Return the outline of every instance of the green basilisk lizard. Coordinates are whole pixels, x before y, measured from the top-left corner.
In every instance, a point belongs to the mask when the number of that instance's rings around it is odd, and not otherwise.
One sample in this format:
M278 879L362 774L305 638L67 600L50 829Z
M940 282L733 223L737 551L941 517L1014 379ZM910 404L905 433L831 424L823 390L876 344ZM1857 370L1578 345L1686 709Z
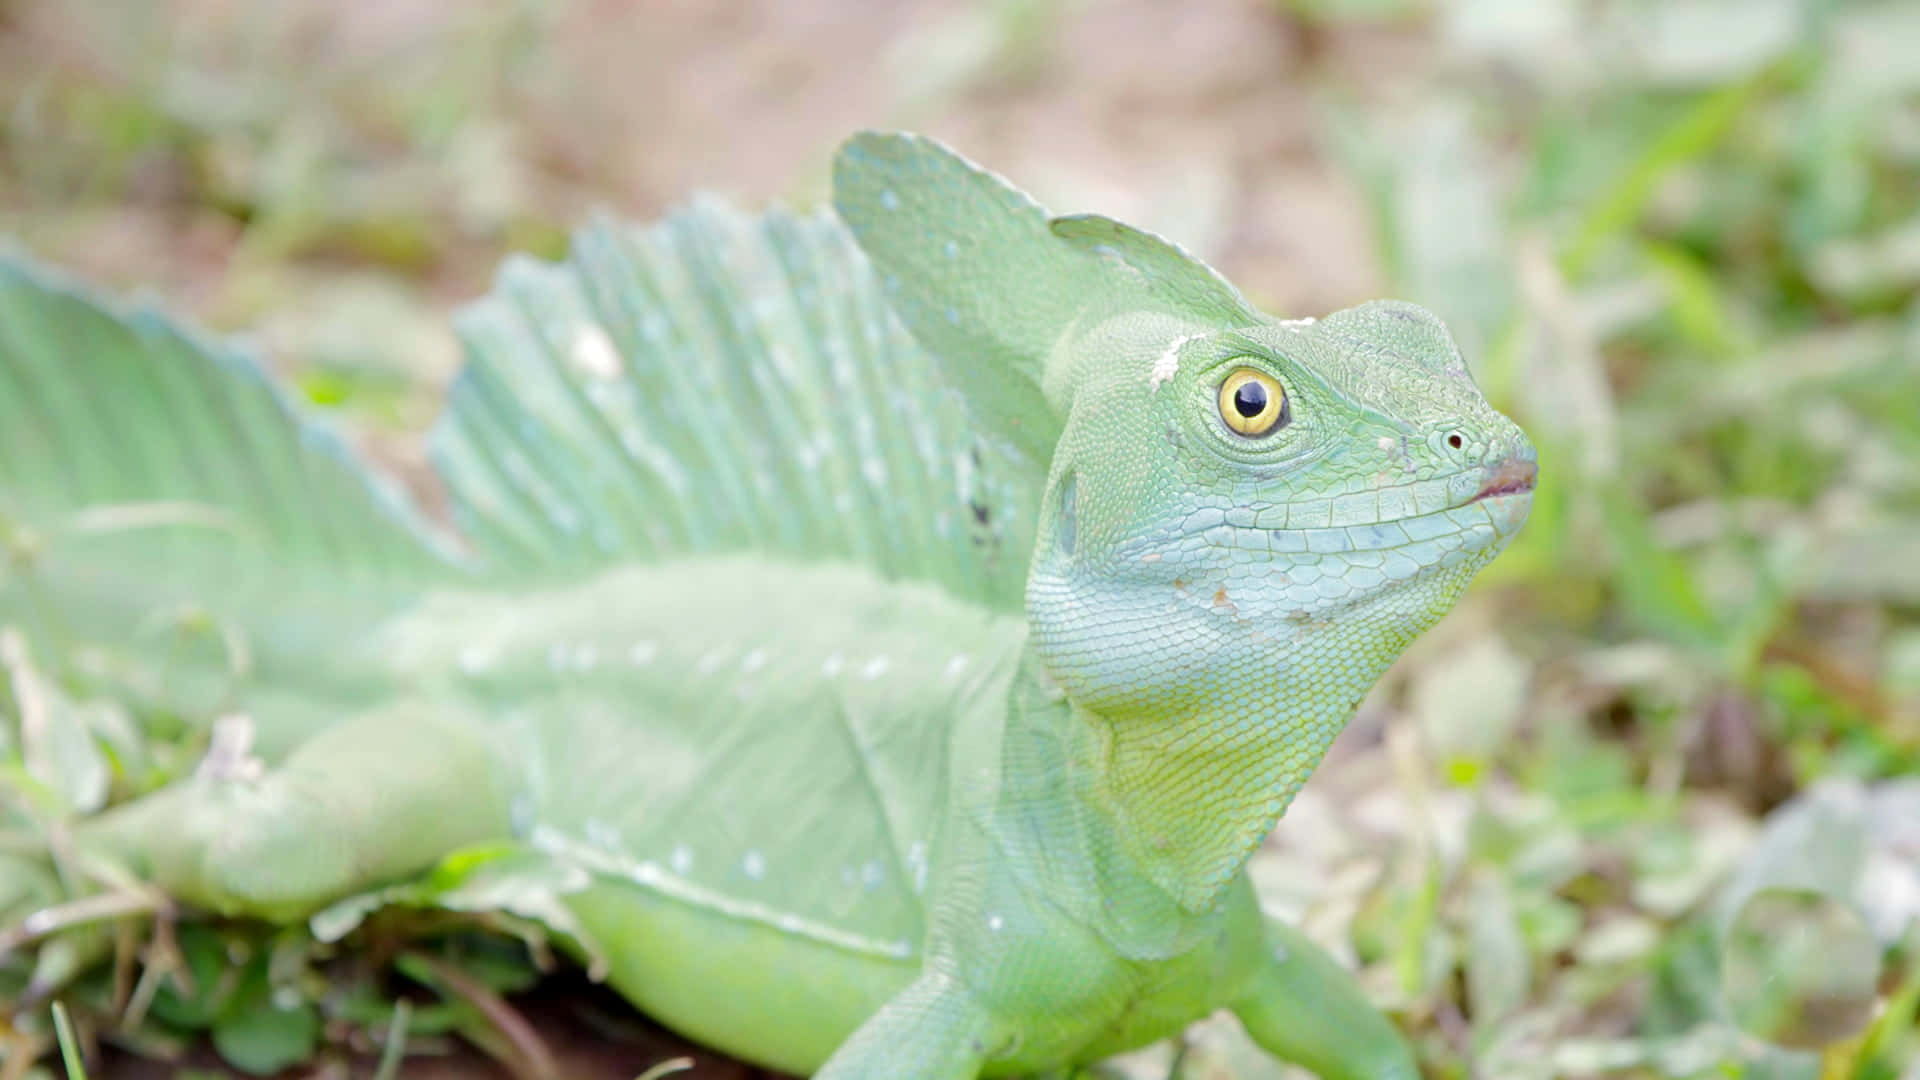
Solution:
M624 995L670 1026L741 1057L834 1080L1024 1074L1096 1060L1230 1007L1261 1046L1330 1078L1415 1076L1411 1053L1328 956L1259 911L1243 868L1370 686L1516 533L1528 510L1536 455L1522 432L1483 400L1442 323L1414 305L1378 301L1313 321L1273 319L1173 243L1101 216L1052 217L1001 180L919 136L863 134L836 157L833 214L744 216L703 201L653 227L584 229L563 266L516 258L459 324L469 359L431 444L456 530L444 533L297 415L244 355L143 310L123 314L15 259L0 265L0 510L8 546L0 618L72 683L180 715L241 714L243 737L189 779L74 824L74 843L124 863L181 902L220 913L290 921L468 849L503 845L585 871L547 909Z

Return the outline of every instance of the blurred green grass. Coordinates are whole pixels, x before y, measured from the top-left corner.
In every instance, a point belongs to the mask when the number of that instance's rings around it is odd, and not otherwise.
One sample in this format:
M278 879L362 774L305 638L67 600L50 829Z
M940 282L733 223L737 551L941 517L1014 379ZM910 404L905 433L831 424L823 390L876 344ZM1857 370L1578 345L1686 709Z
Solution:
M1067 208L1095 205L1186 239L1274 310L1303 314L1381 292L1410 297L1448 317L1489 394L1535 436L1544 464L1532 522L1456 613L1391 672L1255 868L1270 898L1340 950L1413 1031L1434 1076L1896 1076L1920 1055L1920 837L1892 782L1920 775L1920 69L1920 6L1895 0L1275 0L1165 8L1143 2L910 3L876 16L852 2L714 9L570 2L481 5L0 2L0 231L103 282L153 289L217 327L257 333L307 397L406 475L455 356L443 317L512 249L553 255L593 205L644 218L704 185L746 198L818 199L832 143L855 125L924 127ZM1721 905L1739 880L1789 880L1809 855L1761 838L1808 813L1813 847L1862 850L1834 879L1856 880L1884 952L1876 1013L1814 1050L1788 1050L1740 1032L1719 989ZM168 731L97 715L106 785L120 796L190 768L211 717ZM1181 1061L1182 1076L1267 1076L1225 1026L1206 1026ZM384 1030L392 1009L358 999L329 1018ZM419 1034L484 1030L469 1012L426 1026ZM178 1014L175 1033L212 1021Z

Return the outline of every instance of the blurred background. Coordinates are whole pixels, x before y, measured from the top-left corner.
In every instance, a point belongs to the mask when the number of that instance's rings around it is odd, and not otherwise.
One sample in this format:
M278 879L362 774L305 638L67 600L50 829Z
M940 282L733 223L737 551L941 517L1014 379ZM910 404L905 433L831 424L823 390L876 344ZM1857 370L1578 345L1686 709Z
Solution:
M420 471L419 437L459 359L447 318L512 250L557 256L592 212L644 220L704 189L750 204L820 202L834 145L857 127L907 127L937 135L1062 211L1099 210L1181 240L1277 315L1309 315L1384 294L1432 306L1453 326L1482 385L1540 444L1543 482L1526 533L1376 691L1255 865L1263 894L1337 951L1414 1036L1431 1076L1920 1077L1920 240L1920 3L1897 0L1101 0L442 3L438 0L0 0L0 234L111 289L144 291L211 328L252 338L306 400L403 476ZM1116 1066L1141 1077L1274 1077L1226 1023ZM375 987L277 1044L301 1071L334 1071L392 1011ZM616 1042L633 1023L576 984L526 1008L555 1055ZM221 1069L191 1038L218 1021L210 1012L156 1018L143 1052ZM486 1046L499 1017L449 993L441 1031ZM524 995L531 969L503 953L472 978ZM750 1075L704 1055L705 1075Z

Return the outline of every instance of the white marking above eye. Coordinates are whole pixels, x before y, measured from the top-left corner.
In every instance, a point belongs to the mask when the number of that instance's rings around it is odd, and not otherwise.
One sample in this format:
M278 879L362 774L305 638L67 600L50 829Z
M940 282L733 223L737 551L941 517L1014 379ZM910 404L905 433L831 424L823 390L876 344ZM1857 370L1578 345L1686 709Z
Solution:
M1156 392L1162 384L1173 378L1177 374L1179 361L1178 354L1185 344L1205 336L1202 332L1175 338L1154 361L1150 371L1150 390Z

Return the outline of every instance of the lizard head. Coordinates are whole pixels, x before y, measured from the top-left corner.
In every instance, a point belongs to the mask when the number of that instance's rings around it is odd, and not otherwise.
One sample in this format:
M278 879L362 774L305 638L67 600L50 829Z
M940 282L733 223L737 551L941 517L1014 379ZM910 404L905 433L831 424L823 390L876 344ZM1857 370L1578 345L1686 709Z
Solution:
M946 365L981 430L1048 469L1025 593L1032 642L1049 672L1077 703L1110 716L1286 713L1295 721L1340 724L1390 660L1442 614L1523 523L1530 499L1536 455L1521 430L1486 403L1440 320L1413 305L1378 301L1316 321L1279 321L1254 309L1214 270L1166 240L1099 215L1052 217L1011 186L927 138L866 133L849 141L835 161L835 207L881 276L895 312Z
M1254 666L1280 677L1306 657L1338 654L1337 670L1355 673L1353 701L1404 646L1446 612L1475 572L1505 547L1527 516L1535 474L1535 451L1520 429L1486 403L1440 320L1410 303L1374 302L1324 318L1218 329L1138 314L1107 318L1065 346L1064 430L1054 456L1027 593L1036 644L1071 696L1097 711L1181 710L1222 689L1196 673L1209 670Z
M1376 301L1317 320L1282 321L1259 312L1211 268L1164 239L1097 215L1053 217L1009 185L927 138L868 133L851 139L835 161L835 207L879 275L894 312L942 362L981 437L1045 473L1024 594L1031 653L1102 740L1094 758L1154 876L1192 911L1208 905L1275 821L1368 689L1405 646L1440 618L1523 524L1531 501L1536 453L1520 429L1487 404L1442 323L1422 308Z

